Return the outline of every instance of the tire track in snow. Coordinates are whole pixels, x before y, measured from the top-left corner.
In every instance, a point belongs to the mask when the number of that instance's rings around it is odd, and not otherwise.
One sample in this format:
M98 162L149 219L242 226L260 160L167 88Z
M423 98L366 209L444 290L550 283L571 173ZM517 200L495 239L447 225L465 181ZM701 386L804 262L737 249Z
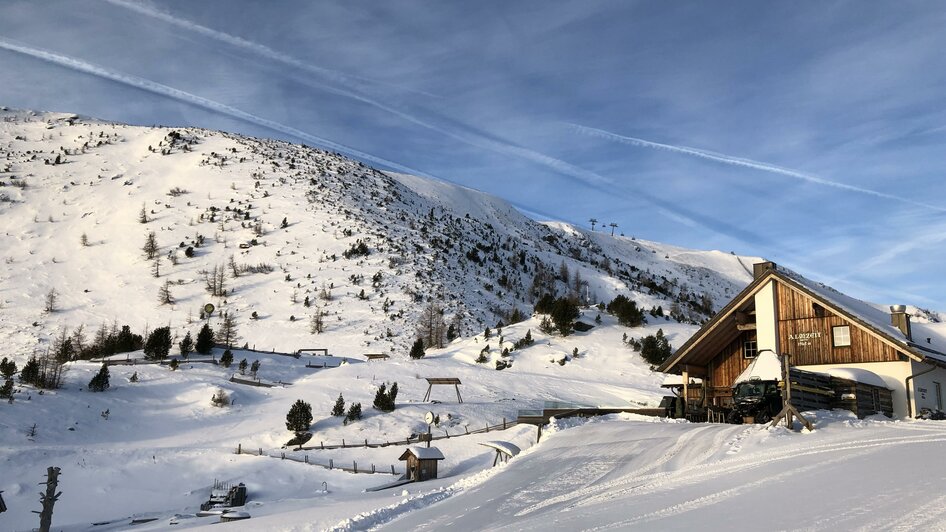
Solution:
M877 530L886 530L907 532L915 530L936 531L946 530L946 523L943 516L946 515L946 495L943 495L925 504L919 506L908 513L893 516L878 520L868 525L858 528L858 532L869 532Z
M630 483L636 480L638 484L629 488L607 492L578 501L565 509L569 510L578 507L601 503L642 491L655 492L672 490L682 486L696 484L717 476L739 473L766 465L772 462L839 451L856 451L878 447L908 444L942 442L946 441L946 435L934 437L920 436L897 438L880 438L853 443L828 444L818 447L796 446L772 453L761 453L759 457L742 461L725 460L710 464L696 464L662 475L655 475L648 478L628 479Z
M630 519L612 523L599 527L584 529L589 531L608 530L665 519L713 505L721 503L764 485L797 476L806 472L820 469L824 466L818 462L794 468L771 476L766 476L748 483L744 483L732 488L720 491L701 497L689 500L646 514L640 515ZM875 450L866 448L860 452L847 454L841 457L837 462L846 461L869 454Z
M516 513L515 517L521 517L550 506L566 502L577 498L581 499L587 496L627 485L629 483L637 481L645 474L659 468L674 458L695 438L713 427L707 426L685 432L677 438L673 445L655 461L636 470L621 476L619 479L598 483L608 475L614 472L614 468L606 474L598 477L580 488L558 496L543 500L538 503L525 508ZM719 435L717 435L711 447L715 449Z

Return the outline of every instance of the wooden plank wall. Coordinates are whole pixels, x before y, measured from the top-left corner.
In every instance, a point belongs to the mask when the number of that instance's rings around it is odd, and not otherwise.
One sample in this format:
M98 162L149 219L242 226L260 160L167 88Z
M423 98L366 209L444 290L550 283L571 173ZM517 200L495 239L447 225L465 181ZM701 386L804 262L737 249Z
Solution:
M780 284L778 292L779 324L779 338L782 351L792 355L792 365L800 366L807 365L879 362L898 361L897 351L879 339L872 333L824 308L823 317L817 316L813 305L815 301L806 295L784 284ZM833 347L832 334L832 327L846 325L850 326L851 345L847 347ZM792 338L799 335L805 338Z
M747 340L756 338L756 333L752 331L744 331L732 342L728 345L715 357L711 360L708 366L709 379L707 397L710 404L719 404L719 401L712 401L716 397L732 397L731 387L736 378L748 367L752 360L743 357L743 344Z

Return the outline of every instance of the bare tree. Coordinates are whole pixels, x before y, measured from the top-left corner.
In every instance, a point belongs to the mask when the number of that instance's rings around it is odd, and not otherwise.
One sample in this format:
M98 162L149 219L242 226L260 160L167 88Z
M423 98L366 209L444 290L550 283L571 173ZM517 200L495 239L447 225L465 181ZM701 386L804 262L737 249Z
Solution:
M215 265L212 270L204 272L205 288L210 295L217 297L222 297L226 295L225 285L226 283L226 268L221 265Z
M76 354L81 354L86 346L86 338L84 330L84 324L80 324L73 332L71 338Z
M158 278L160 277L160 264L161 260L159 256L155 256L152 262L152 266L151 271L153 277Z
M143 202L141 209L139 213L138 219L139 223L145 224L149 222L148 214L146 208L146 206Z
M170 280L165 279L165 282L159 290L158 295L159 300L160 304L165 305L169 305L174 303L174 300L170 290Z
M47 313L51 313L57 311L58 309L57 305L58 301L58 293L55 288L51 288L45 296L44 301L44 309Z
M157 254L158 250L158 244L157 244L155 232L152 231L148 233L145 244L142 248L146 258L150 260L154 259Z
M443 314L443 310L438 300L432 299L422 312L418 329L418 337L423 339L425 346L429 347L442 348L444 345L444 339L446 332L446 327Z
M228 265L231 271L232 278L238 278L240 274L240 269L238 265L235 261L234 255L231 254L229 258Z
M325 313L321 307L317 307L315 312L312 316L310 322L310 334L321 334L324 330L324 319Z
M331 289L323 283L319 293L319 298L326 301L331 301L332 299Z
M216 341L229 347L239 339L236 321L234 317L228 312L224 313L215 338Z

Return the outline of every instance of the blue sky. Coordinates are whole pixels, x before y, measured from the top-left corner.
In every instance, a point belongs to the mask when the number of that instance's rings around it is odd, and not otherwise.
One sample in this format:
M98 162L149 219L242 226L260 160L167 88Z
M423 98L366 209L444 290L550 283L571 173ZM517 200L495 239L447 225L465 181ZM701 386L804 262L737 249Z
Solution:
M322 145L383 167L448 180L498 195L527 211L589 227L589 218L616 224L623 234L702 249L715 249L770 258L852 295L886 303L910 303L946 310L946 287L940 274L946 249L946 5L929 2L547 2L370 2L130 0L3 0L0 11L0 105L71 112L138 124L192 125Z

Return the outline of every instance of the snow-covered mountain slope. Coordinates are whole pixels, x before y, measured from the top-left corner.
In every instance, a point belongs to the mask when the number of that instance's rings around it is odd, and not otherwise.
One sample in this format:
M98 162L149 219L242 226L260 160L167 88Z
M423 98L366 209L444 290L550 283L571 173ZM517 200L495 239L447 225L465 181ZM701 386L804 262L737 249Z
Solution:
M338 155L299 145L204 130L127 126L64 114L7 110L0 111L0 253L6 271L0 280L0 344L6 356L26 357L60 330L84 326L88 335L104 323L129 324L135 332L170 323L176 337L191 329L207 302L236 318L242 343L281 351L320 346L345 356L377 351L403 356L415 336L418 313L430 298L441 299L448 323L456 317L462 334L474 334L517 309L528 315L536 291L574 292L591 304L624 293L648 309L659 306L682 322L698 323L751 279L747 268L755 260L720 252L700 252L556 223L540 224L522 215L506 202L473 190L410 176L384 173ZM205 288L205 277L217 267L227 272L224 289L215 297ZM326 313L324 334L312 336L309 318L320 310ZM142 249L149 233L154 232L158 250L150 261ZM159 304L158 291L167 283L173 304ZM57 297L54 312L43 310L52 289ZM540 269L548 271L544 285L532 287ZM570 279L561 276L563 263Z

